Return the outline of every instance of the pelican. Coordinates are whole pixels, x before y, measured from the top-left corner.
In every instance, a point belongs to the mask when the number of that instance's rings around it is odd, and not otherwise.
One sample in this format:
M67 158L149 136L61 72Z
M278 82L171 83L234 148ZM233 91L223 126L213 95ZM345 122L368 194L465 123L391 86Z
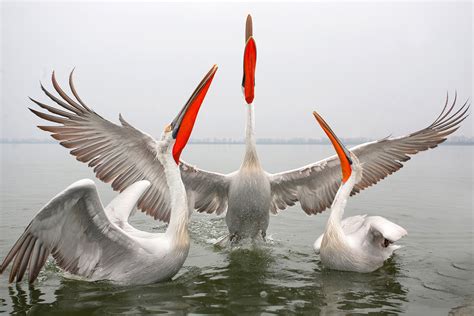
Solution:
M314 250L320 257L324 266L336 270L360 272L365 273L374 271L381 267L385 262L399 246L393 244L408 233L405 229L380 216L354 216L342 219L347 200L356 184L362 179L363 169L356 155L349 152L344 146L329 126L317 112L313 112L313 114L331 141L339 158L342 172L342 181L331 206L331 212L324 233L314 242Z
M270 213L275 214L299 202L303 211L310 215L320 213L330 206L341 181L339 175L340 163L337 157L333 156L296 169L273 174L266 172L261 165L257 154L254 127L254 113L255 73L257 52L253 33L252 18L248 15L246 25L242 88L247 115L244 158L239 170L228 174L207 171L180 161L181 174L192 208L201 213L225 214L230 239L234 241L246 237L265 237ZM97 177L119 191L136 181L146 179L151 182L151 186L138 202L138 209L157 219L168 222L171 206L161 168L155 167L152 145L142 133L135 130L127 123L123 126L116 125L92 111L78 111L71 107L71 101L58 85L53 73L52 83L60 98L49 92L42 86L43 92L63 109L58 109L33 100L39 106L60 116L51 118L49 114L37 111L32 111L46 121L58 122L62 126L53 127L38 126L49 133L65 147L73 149L69 152L79 160L93 167ZM465 117L469 107L467 103L453 112L457 98L448 107L448 96L440 116L428 127L402 137L389 137L359 145L351 149L364 165L364 172L360 181L356 183L351 193L353 195L378 182L403 167L403 163L416 153L432 148L445 141L447 136L457 130ZM119 150L126 144L133 144L133 150ZM71 75L69 85L77 97ZM71 109L79 119L70 119Z
M181 268L188 254L190 243L188 224L190 211L184 185L181 179L178 164L180 155L188 140L200 107L218 67L214 66L207 74L174 120L166 126L159 142L128 125L122 118L123 129L129 133L142 135L141 141L147 143L153 151L148 153L154 160L154 167L162 170L171 206L170 222L165 233L151 233L138 230L129 224L128 219L137 202L151 184L148 180L135 181L116 197L107 207L103 207L94 182L88 179L77 181L56 196L41 209L9 252L0 267L0 273L4 272L8 265L13 261L9 282L21 282L28 267L28 282L34 282L49 255L52 255L59 267L72 274L91 280L107 280L127 284L148 284L171 279ZM75 122L81 122L81 115L92 114L91 110L77 97L79 104L69 98L71 109L76 114L69 114L69 119ZM140 144L124 142L121 147L115 147L108 159L116 158L118 153L126 151L133 152ZM70 134L81 134L81 126L70 128L54 127ZM114 168L126 171L133 167L119 161ZM104 142L102 136L97 136L94 141L98 144Z

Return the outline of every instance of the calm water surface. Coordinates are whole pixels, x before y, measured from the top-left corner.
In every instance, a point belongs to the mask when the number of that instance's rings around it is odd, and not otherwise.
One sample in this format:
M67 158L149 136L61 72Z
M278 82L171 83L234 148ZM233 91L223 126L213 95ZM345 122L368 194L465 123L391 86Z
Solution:
M27 312L49 315L168 313L214 314L218 313L253 314L289 313L328 314L367 313L445 315L452 311L472 308L474 291L473 234L473 146L445 146L415 156L400 172L349 200L345 216L359 214L382 215L406 228L410 234L400 242L405 246L377 272L364 274L330 271L323 268L318 257L313 253L312 244L324 228L329 213L309 217L297 205L271 217L269 230L270 240L266 245L248 246L238 249L217 249L211 244L227 232L223 217L194 214L191 225L192 244L190 254L181 271L171 282L153 285L125 287L103 282L93 283L68 279L50 260L35 284L8 285L7 275L0 276L0 312L23 314ZM7 252L41 206L71 183L82 178L95 178L89 168L73 159L65 149L55 144L2 144L1 149L0 226L0 258L4 258ZM269 173L297 167L333 154L330 145L259 145L259 152L263 164ZM186 161L215 171L228 172L237 169L243 156L243 145L189 145L183 156ZM150 231L162 231L166 226L138 213L131 221L138 228ZM105 204L116 195L107 185L97 182L101 196Z

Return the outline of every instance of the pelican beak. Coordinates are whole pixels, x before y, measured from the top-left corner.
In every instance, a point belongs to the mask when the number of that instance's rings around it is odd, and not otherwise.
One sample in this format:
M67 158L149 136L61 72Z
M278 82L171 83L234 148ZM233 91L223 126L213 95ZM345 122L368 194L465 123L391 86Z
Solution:
M175 161L178 165L181 153L188 141L191 133L199 110L213 79L214 75L218 68L215 64L206 75L195 90L187 102L169 126L172 131L172 136L175 140L175 142L172 153Z
M248 104L252 103L254 98L255 76L256 60L257 54L255 41L253 37L253 32L252 19L250 15L248 15L246 23L246 43L244 52L243 73L242 86L244 94L245 99Z
M350 157L350 153L341 142L329 126L324 120L317 112L313 111L314 116L322 128L329 138L335 149L340 160L342 172L342 181L345 183L349 178L352 172L352 168L351 167L352 163L352 159Z

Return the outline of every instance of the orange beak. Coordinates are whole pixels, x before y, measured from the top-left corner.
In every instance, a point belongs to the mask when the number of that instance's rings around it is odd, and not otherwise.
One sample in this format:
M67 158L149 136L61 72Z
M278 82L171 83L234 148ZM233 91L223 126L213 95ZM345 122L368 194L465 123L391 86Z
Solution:
M248 104L252 104L254 97L255 77L256 59L257 55L256 50L256 46L255 41L252 35L253 32L252 19L250 15L248 15L246 23L246 44L244 52L243 75L242 83L242 87L244 92L245 99Z
M352 172L352 167L351 169L352 162L349 151L345 147L338 138L329 126L324 120L317 112L313 111L314 116L322 128L329 138L335 149L340 160L342 172L342 181L345 183L349 178Z
M214 75L218 68L215 64L206 75L195 90L187 102L170 125L172 129L172 137L176 140L172 152L175 163L179 164L180 155L187 143L191 134L197 115L203 101L210 86L213 79Z

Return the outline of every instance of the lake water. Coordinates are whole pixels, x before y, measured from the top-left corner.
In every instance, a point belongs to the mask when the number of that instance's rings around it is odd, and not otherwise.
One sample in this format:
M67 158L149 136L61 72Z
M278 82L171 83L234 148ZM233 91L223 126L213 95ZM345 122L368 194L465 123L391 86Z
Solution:
M379 312L390 314L446 315L451 311L473 311L474 290L473 227L473 146L444 146L416 155L400 171L349 200L345 215L367 214L384 216L407 229L409 234L400 241L405 246L377 272L362 274L325 270L312 249L312 244L323 230L329 213L308 217L297 205L271 217L268 232L271 240L265 245L234 250L216 249L211 243L227 233L223 217L194 214L190 228L192 239L190 254L179 274L172 281L155 285L124 287L105 282L93 283L67 279L52 261L48 262L36 283L30 286L26 283L8 285L8 275L0 275L0 312L23 314L27 312L49 315L166 313L217 314L225 313L242 314L280 313L337 314ZM96 180L104 205L116 195L107 185L98 182L89 168L78 162L57 144L1 144L0 229L0 259L4 258L7 252L42 205L72 182L82 178L90 178ZM297 167L333 154L331 145L258 145L261 161L268 172L275 172ZM186 161L214 171L229 172L238 168L243 155L243 145L189 145L183 155ZM151 231L164 230L164 225L138 213L131 221L138 228Z

